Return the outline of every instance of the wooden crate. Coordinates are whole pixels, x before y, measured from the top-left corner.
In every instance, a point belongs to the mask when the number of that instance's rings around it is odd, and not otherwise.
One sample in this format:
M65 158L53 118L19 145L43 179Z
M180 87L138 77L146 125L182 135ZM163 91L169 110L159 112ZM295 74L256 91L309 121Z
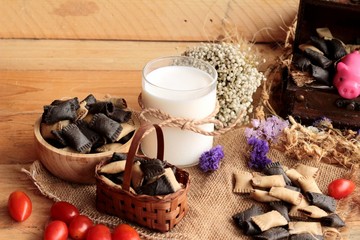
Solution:
M304 124L312 124L315 120L326 117L332 120L334 126L341 128L351 128L356 129L360 128L360 113L359 109L353 106L360 102L360 97L353 100L347 100L342 98L338 93L335 87L320 86L316 84L307 84L304 86L297 86L294 82L300 78L309 78L313 79L311 75L303 74L291 64L290 69L285 72L284 84L283 101L284 105L282 115L292 115ZM346 44L356 44L356 40L360 40L360 30L357 24L353 24L360 21L360 4L356 4L349 0L337 0L333 1L317 0L301 0L299 7L297 25L293 47L293 55L301 53L299 45L309 42L311 36L317 36L316 28L329 28L333 36L341 40ZM335 74L330 70L331 78Z

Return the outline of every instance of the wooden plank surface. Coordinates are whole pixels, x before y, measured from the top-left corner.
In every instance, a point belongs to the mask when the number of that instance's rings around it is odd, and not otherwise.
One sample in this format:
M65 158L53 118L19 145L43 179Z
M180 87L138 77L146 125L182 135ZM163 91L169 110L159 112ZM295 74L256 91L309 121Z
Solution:
M284 39L285 35L284 29L291 24L297 12L299 0L208 0L138 0L134 1L122 0L104 0L100 1L84 0L0 0L0 38L55 39L91 39L124 40L189 41L212 41L223 38L227 33L259 42L279 41Z
M90 41L76 40L40 40L18 39L14 40L6 39L0 39L0 65L2 69L13 70L110 70L141 70L146 62L156 57L175 55L179 55L189 47L193 46L200 43L188 42L158 42L136 41L108 41L104 40L100 41L88 40Z
M197 42L158 42L136 41L103 41L61 40L40 40L18 39L0 39L0 69L7 70L106 70L116 71L123 70L141 70L148 61L154 58L164 56L180 55L187 49L202 44ZM275 54L266 54L265 51L269 51L269 45L265 44L257 44L255 50L264 55L267 62L271 62L278 53L280 48L271 49Z

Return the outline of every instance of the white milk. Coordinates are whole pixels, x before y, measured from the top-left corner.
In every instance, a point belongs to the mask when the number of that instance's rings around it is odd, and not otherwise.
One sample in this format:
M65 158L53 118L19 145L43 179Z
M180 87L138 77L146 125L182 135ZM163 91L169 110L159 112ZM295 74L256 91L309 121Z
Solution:
M156 69L146 75L143 80L142 99L143 103L146 108L157 108L169 114L173 117L179 117L193 119L202 119L213 113L216 103L216 80L207 73L196 68L185 66L164 66ZM165 150L164 159L172 164L180 167L184 167L194 165L198 163L200 155L205 151L209 150L213 145L213 137L200 134L187 130L182 130L177 128L163 127L165 143ZM144 138L142 142L141 148L144 154L150 157L156 157L157 144L156 141L156 134L153 132ZM207 124L200 127L207 131L212 131L214 128L213 124ZM152 119L153 123L156 120Z

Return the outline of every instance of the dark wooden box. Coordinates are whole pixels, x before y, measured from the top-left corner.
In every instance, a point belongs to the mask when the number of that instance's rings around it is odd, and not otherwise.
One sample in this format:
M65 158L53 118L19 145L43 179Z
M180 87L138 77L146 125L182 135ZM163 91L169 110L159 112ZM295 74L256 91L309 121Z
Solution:
M294 83L299 73L292 65L284 71L282 98L283 104L282 115L286 116L291 115L304 124L311 124L316 120L322 117L326 117L332 120L334 127L360 129L360 97L352 100L348 100L341 98L334 87L320 87L315 84L307 84L300 87ZM360 34L360 1L340 0L333 1L317 0L300 0L295 38L293 44L293 54L301 52L299 45L307 42L311 36L316 35L316 28L329 28L333 36L341 40L347 44L359 44ZM300 77L312 78L311 75L304 74Z

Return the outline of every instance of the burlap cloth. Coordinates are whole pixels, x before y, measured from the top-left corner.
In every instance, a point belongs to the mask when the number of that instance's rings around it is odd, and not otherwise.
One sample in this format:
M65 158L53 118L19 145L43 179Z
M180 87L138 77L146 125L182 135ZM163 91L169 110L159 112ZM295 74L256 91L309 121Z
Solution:
M215 144L221 144L224 148L225 158L222 160L220 169L211 173L203 173L196 167L188 168L191 178L190 190L188 196L188 201L190 208L189 212L181 222L173 229L169 232L165 233L157 233L141 227L133 226L138 230L142 237L152 239L250 239L243 235L233 222L232 216L237 213L244 210L256 202L246 196L233 193L233 189L234 183L233 174L235 170L250 170L247 166L248 146L244 134L243 127L229 132L217 138ZM56 201L67 201L78 207L81 213L88 216L97 223L103 223L113 227L125 221L118 218L100 213L95 209L95 197L96 185L80 185L66 182L55 177L46 170L38 160L31 165L30 169L25 171L31 178L42 194ZM327 193L327 185L333 180L337 178L342 177L347 173L346 169L323 163L315 162L301 162L303 163L320 168L320 174L316 180L322 192ZM295 160L287 159L283 153L271 148L268 157L274 161L278 161L282 164L291 167L296 163ZM341 216L345 217L344 212Z

